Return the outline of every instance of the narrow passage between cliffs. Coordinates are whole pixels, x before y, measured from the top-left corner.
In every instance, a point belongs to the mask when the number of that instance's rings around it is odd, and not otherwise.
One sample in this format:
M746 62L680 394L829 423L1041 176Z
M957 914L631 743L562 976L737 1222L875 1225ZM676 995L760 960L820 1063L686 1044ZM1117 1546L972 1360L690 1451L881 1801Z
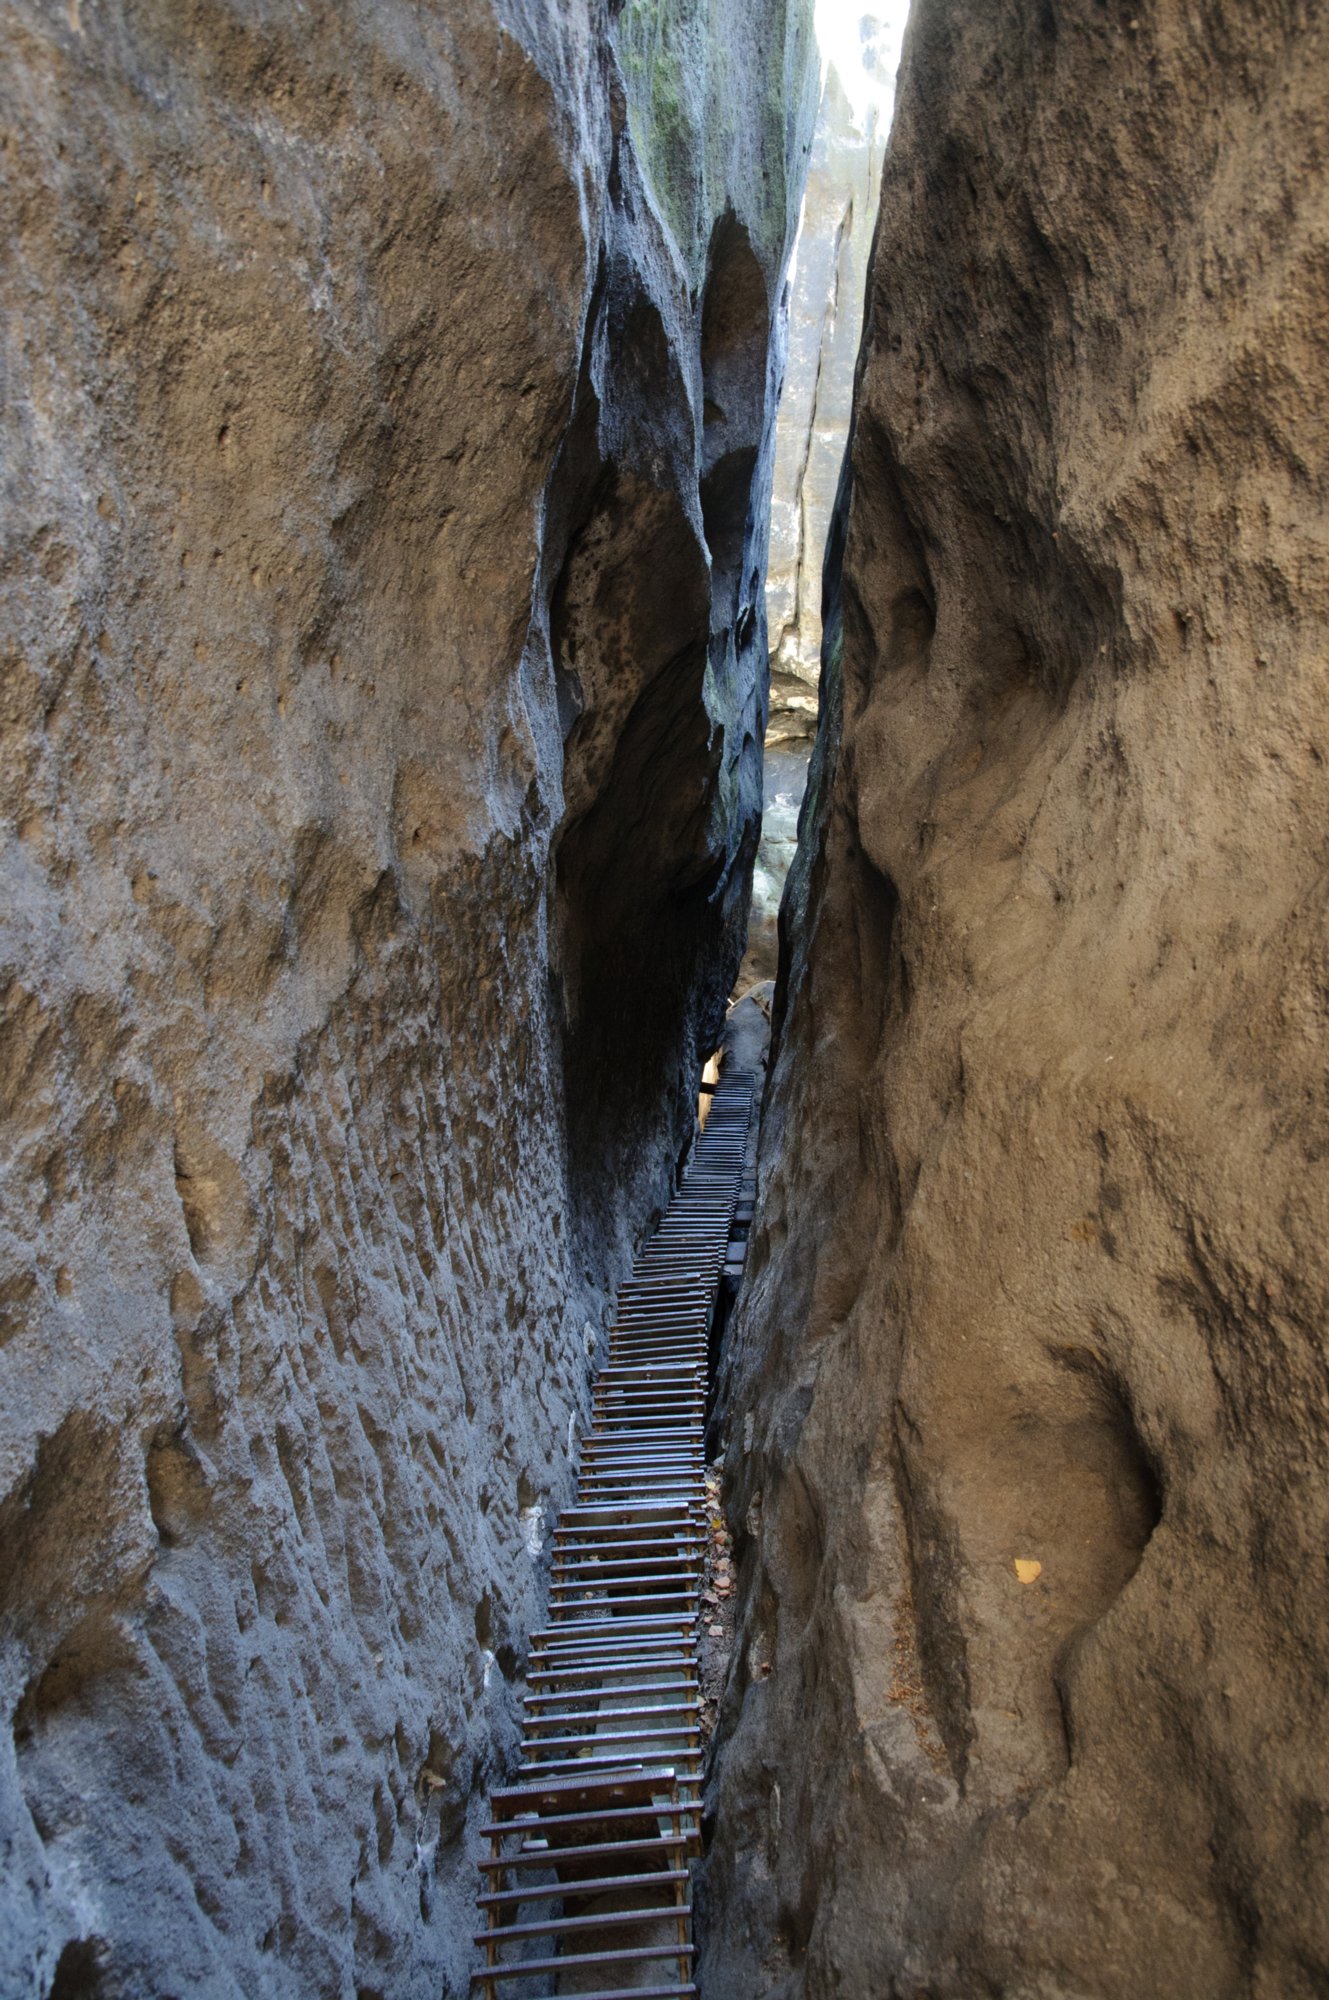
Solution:
M713 1506L705 1460L709 1359L722 1293L740 1271L754 1184L759 1072L727 1061L703 1088L699 1133L678 1190L619 1293L607 1362L596 1381L592 1430L582 1444L575 1504L565 1511L555 1532L548 1628L533 1635L520 1766L515 1782L492 1793L479 1902L484 1963L472 1980L483 2000L535 1990L600 1996L694 1995L690 1868L700 1852L705 1723L700 1643L718 1596L708 1570Z

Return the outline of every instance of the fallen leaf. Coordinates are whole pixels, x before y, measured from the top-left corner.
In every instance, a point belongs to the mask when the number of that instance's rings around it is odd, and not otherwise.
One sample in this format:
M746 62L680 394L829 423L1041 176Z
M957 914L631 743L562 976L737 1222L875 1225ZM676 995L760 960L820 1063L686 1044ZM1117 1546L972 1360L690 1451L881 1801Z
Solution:
M1042 1573L1042 1563L1036 1559L1017 1557L1013 1560L1016 1575L1021 1584L1028 1585L1034 1583Z

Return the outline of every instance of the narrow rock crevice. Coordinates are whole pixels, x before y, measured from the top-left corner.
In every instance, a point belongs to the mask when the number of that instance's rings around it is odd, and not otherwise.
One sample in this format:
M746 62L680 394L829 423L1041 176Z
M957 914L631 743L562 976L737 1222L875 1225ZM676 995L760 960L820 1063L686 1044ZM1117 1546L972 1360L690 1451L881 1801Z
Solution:
M532 1634L619 1617L660 1552L639 1438L667 1415L680 1500L658 1582L688 1670L677 1732L648 1677L641 1751L687 1744L661 1782L611 1774L652 1853L696 1848L705 1737L704 1859L646 1886L684 1992L692 1886L704 1999L1314 2000L1329 1989L1329 1281L1329 800L1329 477L1329 22L1298 0L914 0L894 126L887 14L849 10L818 74L811 0L306 0L299 10L4 1L7 62L0 76L0 458L0 1994L20 2000L191 1993L459 1998L471 1989L477 1851L491 1795L527 1842L517 1762L576 1765L612 1739L584 1693L541 1695ZM772 1030L753 1208L742 1106L696 1145L699 1071L720 1042L754 1079ZM632 1476L628 1546L598 1547L600 1499ZM593 1915L609 1935L637 1921L611 1882Z

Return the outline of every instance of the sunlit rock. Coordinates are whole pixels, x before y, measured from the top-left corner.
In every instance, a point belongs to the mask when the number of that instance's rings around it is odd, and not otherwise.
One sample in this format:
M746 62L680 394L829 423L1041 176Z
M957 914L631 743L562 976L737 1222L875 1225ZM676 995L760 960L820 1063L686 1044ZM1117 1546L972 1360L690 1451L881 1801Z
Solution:
M854 103L833 63L827 67L789 289L788 359L778 421L766 599L773 669L816 686L820 670L822 562L848 430L865 287L889 115L876 94L864 94Z

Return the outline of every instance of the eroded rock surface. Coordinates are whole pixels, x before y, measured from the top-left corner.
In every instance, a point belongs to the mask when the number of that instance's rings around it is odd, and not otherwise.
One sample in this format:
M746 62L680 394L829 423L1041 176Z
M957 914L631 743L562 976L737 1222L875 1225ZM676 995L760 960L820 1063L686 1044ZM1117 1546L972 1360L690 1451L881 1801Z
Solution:
M739 998L755 985L774 982L778 966L778 915L785 882L797 851L798 822L807 780L809 746L801 741L772 745L768 736L763 763L763 810L761 832L754 863L746 947L733 990Z
M778 419L766 598L774 669L816 687L820 672L822 563L848 434L867 275L890 111L872 96L856 107L833 62L826 69L790 284L788 360ZM885 65L869 42L858 84L886 81L875 73ZM863 27L876 25L868 13Z
M427 1995L465 1991L474 1886L465 1834L509 1746L545 1516L560 1501L605 1296L690 1130L698 1050L716 1032L737 960L756 828L771 331L809 124L806 10L779 0L653 9L683 45L646 74L636 14L576 3L235 7L216 0L132 10L9 0L3 76L4 485L0 532L4 817L0 1062L4 1112L0 1259L0 1989L6 1994ZM670 88L727 112L703 157L665 119ZM762 63L726 70L723 54L753 44Z
M821 585L824 551L849 430L855 364L862 325L865 284L890 110L897 36L880 17L865 12L840 50L854 88L851 98L832 55L825 68L789 285L787 358L776 423L769 560L765 593L771 655L762 830L755 866L747 945L736 991L776 976L778 910L793 853L817 715L821 635Z
M841 540L808 845L790 881L777 1069L763 1131L763 1194L729 1377L742 1619L717 1784L704 1987L710 2000L756 1995L1305 1997L1329 1987L1329 1382L1325 1359L1329 854L1325 406L1329 390L1329 39L1312 10L1240 3L1197 9L918 0L887 163Z

